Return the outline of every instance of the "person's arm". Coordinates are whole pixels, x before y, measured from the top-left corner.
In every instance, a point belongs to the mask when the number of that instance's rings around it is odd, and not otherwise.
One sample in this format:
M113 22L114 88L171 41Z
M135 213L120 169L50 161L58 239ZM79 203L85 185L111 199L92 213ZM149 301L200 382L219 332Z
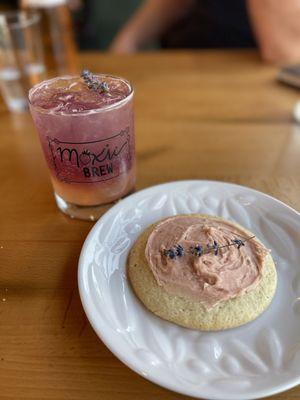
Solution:
M261 55L263 60L269 62L277 64L286 64L300 61L300 4L299 0L247 0L248 11L255 36L259 46Z
M135 52L145 45L158 38L171 26L183 17L190 9L194 3L194 0L147 0L134 14L131 18L119 32L114 39L110 47L110 51L121 53L126 53Z

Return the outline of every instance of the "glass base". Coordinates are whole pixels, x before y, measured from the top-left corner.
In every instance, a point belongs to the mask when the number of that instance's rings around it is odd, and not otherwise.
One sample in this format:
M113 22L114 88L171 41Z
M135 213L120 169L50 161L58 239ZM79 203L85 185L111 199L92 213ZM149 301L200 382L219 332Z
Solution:
M95 221L101 217L110 207L118 201L118 200L114 202L101 205L87 206L83 206L70 203L64 200L59 196L55 193L54 193L57 205L60 210L67 215L72 218L84 220Z

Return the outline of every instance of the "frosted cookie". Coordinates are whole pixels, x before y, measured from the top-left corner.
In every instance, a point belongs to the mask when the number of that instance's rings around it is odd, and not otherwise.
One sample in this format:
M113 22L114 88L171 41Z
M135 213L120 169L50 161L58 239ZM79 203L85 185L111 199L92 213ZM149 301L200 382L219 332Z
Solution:
M128 275L135 293L148 309L160 317L185 327L203 330L220 330L240 326L258 317L269 305L275 293L277 281L276 269L269 251L251 232L234 223L221 218L204 215L192 214L194 215L180 215L163 220L149 227L138 239L131 250L128 259Z

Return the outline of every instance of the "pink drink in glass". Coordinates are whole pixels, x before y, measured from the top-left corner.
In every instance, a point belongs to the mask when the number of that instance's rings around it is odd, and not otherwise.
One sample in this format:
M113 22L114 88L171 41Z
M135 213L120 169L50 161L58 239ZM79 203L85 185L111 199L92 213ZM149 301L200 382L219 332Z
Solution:
M50 172L58 207L64 212L73 217L93 220L99 217L103 211L102 205L112 202L124 196L133 190L136 180L133 105L133 91L130 83L121 78L104 75L94 75L94 79L107 85L108 89L104 92L90 88L81 77L60 77L45 81L30 90L29 97L31 113L40 137L41 143Z

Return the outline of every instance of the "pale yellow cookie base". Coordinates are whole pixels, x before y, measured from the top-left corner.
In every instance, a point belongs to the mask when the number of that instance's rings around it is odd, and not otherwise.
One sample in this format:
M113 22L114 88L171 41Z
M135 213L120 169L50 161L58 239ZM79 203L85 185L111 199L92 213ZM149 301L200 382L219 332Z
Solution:
M128 275L135 293L148 309L160 317L167 320L188 328L203 330L221 330L236 327L251 321L260 315L269 305L276 291L277 279L276 269L271 255L268 255L263 267L263 276L257 287L242 295L234 299L229 300L215 307L208 312L200 303L184 297L181 297L167 293L162 287L158 285L149 267L145 257L145 247L150 233L157 224L154 224L146 229L136 242L130 252L128 259ZM235 224L244 231L246 236L253 236L253 234L240 226ZM222 220L222 218L209 216L210 218Z

